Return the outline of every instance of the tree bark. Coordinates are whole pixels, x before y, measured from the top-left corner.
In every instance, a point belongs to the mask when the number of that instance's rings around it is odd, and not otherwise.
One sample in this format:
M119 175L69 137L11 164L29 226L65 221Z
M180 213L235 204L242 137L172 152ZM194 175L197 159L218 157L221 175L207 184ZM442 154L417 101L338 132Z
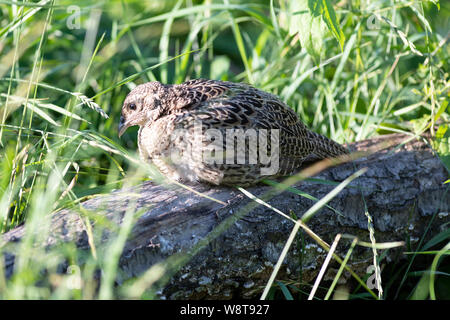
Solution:
M86 210L96 212L117 224L122 224L127 210L142 211L133 228L120 259L121 274L119 282L141 274L157 263L165 263L166 268L178 263L185 264L173 274L158 294L162 298L174 299L225 298L258 298L276 263L294 225L292 221L264 205L259 205L237 189L199 185L191 188L224 203L215 202L178 186L160 186L147 181L141 185L117 191L85 201L82 205ZM426 240L441 231L441 226L449 222L450 198L445 184L448 174L444 166L423 138L413 139L398 147L382 148L384 143L397 145L409 139L404 135L389 135L363 141L350 145L353 150L381 149L371 155L321 171L313 178L341 182L360 168L368 168L365 173L353 181L308 221L308 227L330 245L337 233L353 235L370 243L367 212L373 221L376 242L400 241L409 238L413 246L424 236ZM277 276L278 280L298 280L301 270L303 282L313 282L327 254L311 237L304 233L304 243L295 240ZM75 242L80 249L89 250L88 235L84 218L75 209L64 209L52 215L50 225L51 232L46 241L36 245L51 246L61 242ZM267 201L270 205L288 215L301 216L316 202L286 190ZM372 248L356 247L348 264L356 274L363 277L373 260ZM309 180L297 183L293 187L320 200L336 186ZM20 241L25 232L22 226L3 234L0 242ZM274 187L261 185L245 189L256 197L262 197ZM389 261L401 259L405 248L389 249L385 259ZM9 251L5 256L6 275L13 273L14 251ZM99 248L115 233L103 229L100 238L95 237ZM343 258L352 240L343 239L336 253ZM332 279L339 265L334 262L328 269L324 279ZM346 271L340 281L345 281L350 275ZM93 222L94 235L100 224ZM218 229L226 229L221 234Z

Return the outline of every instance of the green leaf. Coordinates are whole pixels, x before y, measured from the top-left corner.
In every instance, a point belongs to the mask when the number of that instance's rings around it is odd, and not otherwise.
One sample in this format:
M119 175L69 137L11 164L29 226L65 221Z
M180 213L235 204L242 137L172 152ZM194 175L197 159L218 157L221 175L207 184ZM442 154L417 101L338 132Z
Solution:
M290 1L290 12L294 12L290 18L289 34L291 35L298 34L300 43L313 58L316 64L319 63L323 54L324 38L326 34L327 28L321 16L313 16L308 4L308 0L302 0L298 1Z
M432 143L434 149L435 149L444 165L446 167L448 172L450 172L450 132L448 124L444 124L439 126L438 130L437 130L435 138Z
M230 69L230 59L226 56L217 56L213 61L211 65L211 79L226 80L227 73Z
M444 100L441 105L437 112L436 113L434 120L435 121L437 121L440 117L443 112L447 110L448 102L448 100Z
M430 277L429 273L424 273L419 281L412 294L410 298L410 300L424 300L428 298L429 292L429 287Z
M420 250L422 251L426 250L439 243L450 238L450 229L444 230L446 231L441 232L435 236L424 245Z
M337 40L340 44L341 50L343 50L345 39L345 37L336 18L336 14L332 5L329 0L309 0L308 3L310 9L314 16L321 15L329 30Z
M37 107L33 104L29 102L23 104L25 107L31 110L39 116L51 124L55 126L60 126L56 121L51 118L48 114L41 109Z
M301 44L313 58L316 64L318 64L323 54L324 39L328 29L338 41L342 51L344 46L345 38L337 19L334 9L329 0L299 0L299 1L290 1L290 12L294 12L290 18L289 34L293 35L298 33Z
M277 281L277 283L280 287L284 296L285 296L286 300L293 300L293 297L289 290L284 283L283 283L279 281Z

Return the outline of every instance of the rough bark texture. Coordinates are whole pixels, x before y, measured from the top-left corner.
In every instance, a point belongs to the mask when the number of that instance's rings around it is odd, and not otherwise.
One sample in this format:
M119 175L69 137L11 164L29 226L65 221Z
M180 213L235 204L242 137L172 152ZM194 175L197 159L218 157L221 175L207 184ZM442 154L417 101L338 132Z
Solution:
M414 139L399 147L384 149L364 158L323 171L315 177L340 182L360 168L367 167L367 172L355 180L328 204L336 210L324 207L308 222L308 226L324 240L331 244L337 232L354 235L365 241L369 241L367 210L373 220L376 242L405 240L408 236L414 245L422 236L434 215L434 219L425 238L429 238L441 230L441 226L450 220L449 214L450 198L443 183L447 178L448 172L423 139ZM122 189L105 196L100 196L83 203L84 208L100 213L119 225L129 204L144 211L134 227L121 258L122 280L140 274L156 263L176 253L188 252L223 221L243 208L251 201L237 189L206 186L196 186L196 190L226 203L226 206L207 199L182 188L173 186L169 188L147 183L126 190ZM200 298L258 298L294 225L291 221L270 209L259 205L208 244L191 258L172 278L160 293L161 297L173 299ZM301 268L304 281L313 281L327 253L305 234L305 243L301 267L299 261L300 248L296 240L290 251L276 279L297 279ZM43 245L48 246L63 241L74 241L78 247L88 249L88 239L84 224L78 213L69 209L54 214L51 219L51 235ZM298 218L315 202L286 191L267 201L274 207L287 214L294 213ZM348 263L357 274L364 275L373 258L372 249L357 247ZM362 150L386 143L401 143L409 137L401 135L390 135L353 144L352 149ZM312 182L300 182L294 187L317 198L322 198L335 186ZM22 226L2 235L3 241L19 241L25 232ZM14 252L8 252L5 261L7 276L13 272ZM270 186L258 186L246 189L258 197L270 190ZM386 257L387 261L401 259L403 248L389 251ZM327 273L325 279L332 277L338 265L332 264ZM350 240L342 240L343 245L338 252L342 256L349 244ZM106 241L110 233L102 232L102 241ZM344 273L342 280L348 278L350 274Z

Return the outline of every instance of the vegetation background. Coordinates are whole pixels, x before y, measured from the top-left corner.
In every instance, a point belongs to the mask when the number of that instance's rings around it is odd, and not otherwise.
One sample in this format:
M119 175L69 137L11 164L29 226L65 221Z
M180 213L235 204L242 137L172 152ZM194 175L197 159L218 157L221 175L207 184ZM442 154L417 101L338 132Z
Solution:
M139 83L156 80L166 83L177 83L200 77L249 83L261 89L278 95L294 109L309 127L342 143L355 141L391 132L404 132L413 136L430 130L434 137L433 146L449 169L449 132L448 128L450 7L449 1L341 0L261 0L97 1L83 0L74 2L62 0L22 1L0 0L0 232L5 232L23 223L27 224L27 238L21 245L13 277L5 279L2 259L0 259L0 299L49 299L142 298L155 297L145 290L137 298L127 288L143 279L132 279L130 286L114 286L121 246L129 230L117 229L117 236L105 250L95 251L95 245L87 256L71 244L38 253L30 251L32 244L45 236L43 217L65 207L79 207L81 201L126 185L135 184L149 176L136 159L136 127L129 130L120 141L116 135L122 101L130 90ZM415 298L450 298L450 271L447 258L450 235L448 228L431 243L409 247L408 263L397 266L384 290L384 299ZM281 295L273 288L268 297L306 298L298 289L301 284L277 282ZM360 287L351 292L348 298L374 298ZM61 274L61 261L72 267Z

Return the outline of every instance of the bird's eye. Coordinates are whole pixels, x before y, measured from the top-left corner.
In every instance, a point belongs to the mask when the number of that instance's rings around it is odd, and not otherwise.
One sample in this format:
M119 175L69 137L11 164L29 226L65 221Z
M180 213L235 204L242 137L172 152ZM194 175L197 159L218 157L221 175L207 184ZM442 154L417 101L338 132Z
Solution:
M128 104L130 105L128 106L130 110L136 110L136 106L133 102L132 104Z

